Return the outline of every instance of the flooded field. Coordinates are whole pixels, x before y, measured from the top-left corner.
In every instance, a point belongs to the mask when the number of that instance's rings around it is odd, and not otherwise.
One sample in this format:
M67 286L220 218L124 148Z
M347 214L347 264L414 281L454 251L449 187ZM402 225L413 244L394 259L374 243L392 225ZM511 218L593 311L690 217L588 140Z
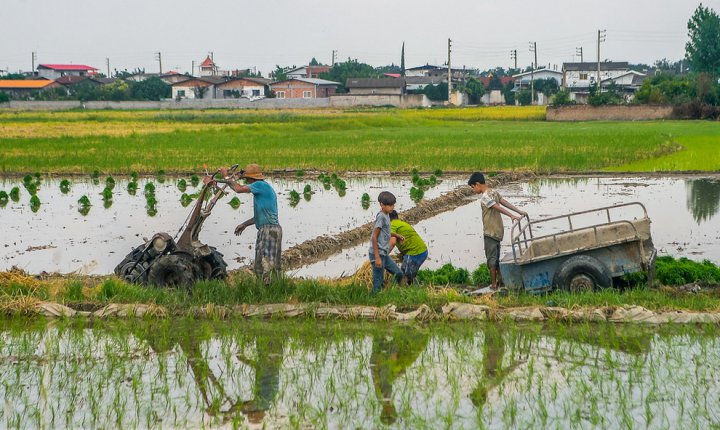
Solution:
M314 428L706 428L718 424L720 378L715 370L720 364L720 341L714 329L698 327L655 328L605 325L588 325L440 324L429 326L305 321L296 324L261 322L205 322L178 320L115 322L34 322L4 320L0 334L0 426L7 428L149 427Z
M127 193L127 179L117 179L110 206L104 203L100 195L106 180L101 177L97 185L91 181L74 179L66 194L60 191L60 180L43 180L37 193L41 203L36 213L32 211L29 194L19 178L0 181L0 191L19 186L21 193L19 202L10 201L0 208L0 229L5 232L0 253L0 271L16 265L32 273L46 272L108 274L131 248L159 230L174 234L189 214L191 206L183 207L176 179L168 178L161 184L155 178L139 179L137 195ZM498 189L508 200L529 213L533 219L621 203L640 201L645 205L652 222L652 234L660 255L685 256L697 260L708 259L720 263L720 175L653 177L575 177L542 179L528 183L509 184ZM410 195L412 184L410 179L382 178L346 178L347 188L343 193L331 186L327 190L319 180L274 179L270 181L279 193L280 217L284 229L284 249L320 235L331 235L356 227L372 220L377 210L376 195L383 189L394 191L398 198L397 210L402 211L415 205ZM425 267L436 268L448 263L473 270L483 261L481 209L478 200L417 224L416 228L429 245L430 255ZM236 210L227 204L233 196L222 198L205 225L200 238L223 252L231 269L247 264L253 256L254 230L250 228L239 238L232 234L234 227L251 216L252 207L250 195L239 195L242 203ZM352 274L366 259L367 243L346 250L323 261L292 272L296 277L334 277ZM425 192L424 198L431 199L466 183L466 177L446 178ZM148 182L156 186L157 214L150 215L142 191ZM84 194L90 198L92 205L86 215L81 214L78 199ZM371 196L369 208L364 210L361 199L365 192ZM301 196L294 206L290 199L291 190ZM302 192L308 184L314 193L305 197ZM186 194L196 193L198 189L188 184ZM507 218L505 246L509 243L509 223ZM602 220L589 217L584 222L588 225ZM640 211L621 215L642 216Z
M527 183L510 184L499 188L500 193L510 202L529 213L531 220L622 203L638 201L644 204L652 221L652 235L659 254L720 262L720 175L708 176L650 177L575 177L542 179ZM428 260L423 267L434 269L447 263L473 270L484 261L481 208L478 200L455 210L418 223L415 227L430 247ZM334 277L351 274L367 259L367 244L347 249L323 262L304 267L293 273L299 276L311 277L322 276ZM510 250L509 218L504 218L506 229L503 252ZM597 217L585 217L577 227L606 221ZM636 208L622 214L633 217L643 215ZM550 225L547 234L561 225Z
M153 178L139 179L136 195L130 195L127 190L128 178L116 180L111 205L106 208L101 194L106 184L103 176L97 184L89 179L73 179L67 194L61 192L60 179L43 180L37 192L41 204L36 213L32 211L29 194L20 178L0 180L0 189L9 193L13 187L18 187L21 193L19 202L10 201L0 208L0 230L4 232L0 250L0 271L17 266L31 273L50 272L94 274L109 274L130 249L157 232L164 231L174 235L186 219L194 202L183 208L177 179L166 178L163 184ZM377 209L376 194L385 189L392 190L398 198L398 211L415 206L410 196L412 184L409 178L345 178L347 189L341 192L331 185L327 190L319 180L274 179L270 181L278 193L279 212L285 248L324 234L335 234L373 220ZM233 231L236 225L252 217L252 196L238 195L242 203L237 210L228 204L233 195L222 198L204 225L201 240L216 247L224 254L230 269L249 263L254 256L255 230L250 228L240 237L234 236ZM461 179L445 179L425 192L425 198L434 198L458 186ZM157 213L149 216L143 191L147 183L154 183ZM84 216L78 201L85 194L93 204ZM370 207L364 210L361 199L364 192L370 195ZM292 190L301 196L294 207L289 197ZM198 188L192 186L187 178L186 194L197 193ZM313 194L303 194L306 185L310 185Z

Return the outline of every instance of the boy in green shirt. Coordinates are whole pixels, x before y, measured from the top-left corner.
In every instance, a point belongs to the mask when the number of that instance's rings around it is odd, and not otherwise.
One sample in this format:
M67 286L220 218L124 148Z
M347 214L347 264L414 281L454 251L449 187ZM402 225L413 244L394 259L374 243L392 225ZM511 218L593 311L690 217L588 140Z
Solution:
M421 266L427 258L428 254L428 249L425 243L412 226L405 222L399 219L397 212L394 209L389 215L391 222L391 232L404 237L404 241L398 243L394 236L390 240L390 251L395 245L403 256L401 270L407 280L408 284L412 284Z

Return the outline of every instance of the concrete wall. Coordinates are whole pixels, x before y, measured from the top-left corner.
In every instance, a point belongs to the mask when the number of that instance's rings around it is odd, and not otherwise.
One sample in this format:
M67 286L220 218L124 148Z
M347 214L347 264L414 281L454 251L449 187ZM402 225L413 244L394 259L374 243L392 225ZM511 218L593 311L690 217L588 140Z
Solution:
M363 106L385 106L390 105L403 108L430 107L430 102L424 94L418 95L373 95L365 96L335 95L329 98L291 99L273 99L269 98L253 101L246 99L184 99L180 101L170 100L156 101L123 101L119 102L105 101L91 101L87 102L71 101L14 101L0 104L0 109L32 111L81 109L98 110L108 109L125 110L180 109L211 109L215 108L234 109L290 109Z
M603 120L650 120L667 119L671 118L673 110L672 106L653 106L641 105L619 106L600 106L596 107L587 105L575 105L577 106L548 107L546 117L547 121L580 121Z
M330 106L335 107L370 106L394 106L402 108L408 108L427 107L431 106L430 100L423 94L401 95L351 95L335 95L330 98Z

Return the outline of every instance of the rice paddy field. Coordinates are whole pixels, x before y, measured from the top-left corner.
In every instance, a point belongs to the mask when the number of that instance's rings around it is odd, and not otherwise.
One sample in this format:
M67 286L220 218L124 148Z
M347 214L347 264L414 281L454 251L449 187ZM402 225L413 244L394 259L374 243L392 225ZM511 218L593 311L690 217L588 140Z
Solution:
M714 327L649 327L602 325L475 324L447 323L430 326L308 321L291 325L281 322L204 322L181 320L114 322L5 320L0 331L0 426L7 428L454 428L713 428L718 422L720 385L717 373L720 345Z
M268 169L312 169L336 171L409 171L414 168L422 170L471 171L479 168L486 171L528 169L537 172L579 172L608 169L644 171L665 170L720 170L720 157L714 144L720 134L717 123L694 121L604 122L559 123L544 121L545 112L543 107L508 107L500 108L437 109L423 110L367 109L340 111L243 111L221 110L172 112L160 111L132 111L0 112L0 171L7 174L39 171L45 173L89 173L95 170L108 174L153 173L159 170L170 172L198 172L203 164L213 166L237 162L256 162Z
M0 428L137 428L362 429L605 428L700 429L720 427L720 338L716 324L663 325L574 322L548 318L541 323L490 320L463 322L444 319L384 322L326 319L309 312L297 318L239 316L238 309L271 304L391 307L405 313L423 306L435 313L451 303L482 305L492 310L556 308L603 312L636 305L654 312L718 312L720 308L720 269L717 258L720 187L720 125L705 121L547 123L543 107L423 109L418 110L378 109L273 111L126 111L0 112L0 246L0 334ZM109 274L124 254L157 231L175 232L194 204L204 167L256 162L275 172L270 180L279 195L285 246L344 232L371 221L380 189L392 189L398 196L398 211L411 210L463 188L468 171L534 171L502 185L503 195L538 218L628 201L642 201L648 208L660 257L657 274L662 287L646 286L646 274L625 277L615 288L595 292L469 296L462 291L489 283L488 267L481 265L480 210L474 199L415 224L433 250L420 286L389 286L373 295L360 275L336 280L354 271L353 248L346 248L326 260L287 274L266 287L240 269L252 260L254 235L232 236L233 226L249 217L253 207L247 199L223 198L200 239L219 248L235 270L226 281L200 281L190 288L155 288L129 284ZM138 317L109 318L88 313L107 307L139 303L154 311ZM61 304L85 316L44 318L36 311L49 302ZM613 172L658 172L663 174L617 175ZM355 246L364 262L367 244Z

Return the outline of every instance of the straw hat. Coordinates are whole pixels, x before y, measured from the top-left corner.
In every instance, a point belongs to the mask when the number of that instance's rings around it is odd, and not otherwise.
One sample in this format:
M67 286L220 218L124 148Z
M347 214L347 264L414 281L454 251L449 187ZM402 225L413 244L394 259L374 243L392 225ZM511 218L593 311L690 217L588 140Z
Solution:
M253 179L260 180L264 179L264 176L259 165L257 164L249 164L245 167L243 177Z

